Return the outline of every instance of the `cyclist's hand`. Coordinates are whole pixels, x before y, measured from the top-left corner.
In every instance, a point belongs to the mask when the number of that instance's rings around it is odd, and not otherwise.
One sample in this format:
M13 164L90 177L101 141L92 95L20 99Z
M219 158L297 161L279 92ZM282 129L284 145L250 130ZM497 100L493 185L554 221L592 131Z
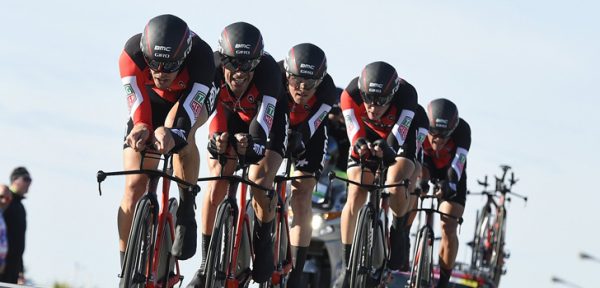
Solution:
M214 135L214 142L218 154L224 154L227 148L228 144L229 137L229 133L228 132L224 132L219 135Z
M144 150L146 147L146 142L150 136L150 132L147 126L143 124L135 124L131 131L127 136L125 140L126 145L132 148L137 152Z
M166 154L167 153L173 149L175 145L175 142L171 133L169 129L164 127L160 127L155 130L154 135L154 145L157 151L162 154Z
M238 154L241 155L245 155L249 145L250 141L249 139L250 135L246 133L236 133L234 136L236 140L236 149Z
M436 185L436 189L435 196L439 198L450 199L456 196L456 184L452 183L447 180L440 180Z
M353 149L356 154L358 154L359 158L364 159L369 157L371 153L371 151L370 146L371 146L370 142L363 138L359 138L354 145Z

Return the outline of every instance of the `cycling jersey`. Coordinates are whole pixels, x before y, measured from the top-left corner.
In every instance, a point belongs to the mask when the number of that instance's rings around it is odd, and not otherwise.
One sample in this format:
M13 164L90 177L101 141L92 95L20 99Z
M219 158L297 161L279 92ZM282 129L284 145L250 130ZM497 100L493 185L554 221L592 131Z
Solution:
M388 109L380 119L372 120L368 118L367 112L358 88L358 76L352 80L348 86L342 93L341 99L340 103L346 126L347 133L353 147L358 139L363 137L369 141L372 142L378 139L385 139L398 156L413 160L416 158L416 125L412 125L417 109L417 93L414 87L403 79L400 80L399 87ZM352 148L348 167L355 166L358 161L358 156Z
M313 173L318 176L323 169L325 152L327 147L327 136L328 114L337 99L337 91L331 75L325 75L322 81L317 88L313 96L304 105L296 104L289 92L286 74L283 61L279 61L279 65L282 75L285 99L287 99L290 122L290 129L301 133L305 151L310 151L310 153L305 153L294 161L296 169L306 172Z
M214 82L217 90L216 112L209 126L209 138L215 133L228 132L232 135L238 133L249 133L252 137L254 144L253 148L257 158L248 160L254 163L263 157L266 149L272 150L278 153L283 157L287 132L287 102L278 100L282 97L282 82L279 67L273 57L265 53L261 58L260 62L254 71L253 77L246 92L238 98L230 90L224 79L224 74L220 62L220 52L214 52L214 58L217 64ZM233 146L229 146L227 151L231 151Z
M471 132L469 124L460 117L457 128L453 131L446 143L439 152L434 151L428 138L423 142L424 156L424 161L423 165L430 173L432 179L448 179L450 182L457 183L457 196L449 200L465 205L466 195L466 174L467 156L471 143Z
M130 133L135 124L145 124L151 132L158 127L163 126L167 115L175 103L179 103L173 127L171 129L175 142L174 152L186 145L188 135L204 107L209 112L213 110L215 94L211 90L214 76L215 66L210 46L194 33L192 40L192 48L171 86L165 90L157 88L154 83L151 74L140 47L141 34L136 34L128 40L120 57L119 62L120 73L125 92L130 114L126 136Z

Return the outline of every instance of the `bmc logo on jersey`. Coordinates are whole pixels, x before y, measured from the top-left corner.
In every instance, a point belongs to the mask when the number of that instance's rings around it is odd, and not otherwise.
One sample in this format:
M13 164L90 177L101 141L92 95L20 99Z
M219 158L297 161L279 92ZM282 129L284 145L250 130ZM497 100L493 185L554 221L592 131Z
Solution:
M206 97L206 94L201 91L198 91L194 97L191 103L191 108L196 118L198 117L202 109L202 106Z
M269 103L267 106L266 112L264 118L266 124L267 122L267 124L270 130L271 129L273 121L275 111L275 107L274 105Z

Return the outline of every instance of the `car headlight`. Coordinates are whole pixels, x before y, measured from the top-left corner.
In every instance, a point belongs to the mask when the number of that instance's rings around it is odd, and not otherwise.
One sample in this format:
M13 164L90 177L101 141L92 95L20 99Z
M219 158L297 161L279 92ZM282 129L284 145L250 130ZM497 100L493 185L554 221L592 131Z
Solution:
M324 221L321 215L317 214L318 215L313 215L311 223L311 226L313 230L316 230L320 228L324 222Z

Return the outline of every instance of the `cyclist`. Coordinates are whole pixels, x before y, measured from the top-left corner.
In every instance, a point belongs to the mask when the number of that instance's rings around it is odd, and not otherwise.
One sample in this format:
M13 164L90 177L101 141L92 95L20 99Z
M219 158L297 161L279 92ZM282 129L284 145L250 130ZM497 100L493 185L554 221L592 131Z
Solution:
M173 152L174 174L190 183L196 183L199 171L199 155L195 140L195 133L198 127L205 123L210 113L215 96L211 92L215 66L210 46L188 28L186 22L173 15L161 15L151 19L142 33L135 35L128 40L120 56L119 63L121 79L125 89L130 115L127 127L123 152L124 170L138 170L141 159L141 152L146 148L152 146L161 153ZM176 257L182 260L192 257L196 250L197 228L194 215L195 195L184 189L180 189L180 204L177 213L175 236L172 253ZM118 214L119 244L122 264L136 203L145 192L149 177L143 175L127 175L125 191ZM154 169L158 164L157 160L145 159L143 169Z
M289 276L288 287L299 287L303 273L303 268L311 238L312 232L311 222L312 218L312 192L323 169L324 163L324 155L327 148L327 132L328 114L337 99L336 92L336 87L331 76L327 74L327 61L324 51L315 45L308 43L302 43L291 48L285 60L279 62L283 80L285 100L287 100L290 118L290 133L288 147L295 160L295 167L294 176L311 175L315 178L304 178L292 181L291 194L291 207L294 215L290 229L290 242L294 268Z
M466 121L459 117L458 110L455 104L447 99L442 98L431 101L428 106L427 111L430 127L428 135L424 143L424 159L421 177L417 184L420 191L429 191L429 179L439 179L437 185L439 189L436 196L440 197L443 201L439 207L439 211L458 217L462 217L466 200L466 162L471 143L471 132L470 127ZM437 287L447 287L455 261L458 250L457 224L456 220L441 216L442 235L439 258L440 268L440 277Z
M249 179L263 187L272 187L275 175L283 159L287 130L287 101L278 101L282 96L282 82L280 70L276 61L269 54L265 53L261 33L255 26L244 22L237 22L224 27L219 40L219 50L213 54L217 63L214 85L219 89L215 115L212 119L209 130L209 169L211 175L218 176L221 171L221 166L217 158L219 154L225 154L227 158L237 159L242 154L248 163L257 163L249 167ZM252 277L258 283L267 281L274 270L273 253L273 242L271 234L275 212L275 197L269 196L267 191L252 188L255 217L253 233L254 259ZM188 287L202 287L205 280L203 273L217 208L226 195L228 181L210 181L204 196L202 216L202 263ZM223 168L222 175L232 175L236 167L237 161L229 159Z
M413 86L399 77L394 67L384 62L374 62L365 66L359 77L352 80L341 96L341 106L345 120L348 137L352 144L352 150L349 157L347 173L349 180L369 184L373 183L376 166L371 163L367 165L367 169L361 174L360 159L382 158L389 167L386 180L387 184L397 183L412 176L414 169L414 161L416 154L416 140L415 125L412 124L417 106L417 93ZM349 185L347 201L342 212L341 227L345 266L348 265L355 226L359 209L365 203L367 195L366 190L355 185ZM390 201L390 206L395 217L403 217L407 210L408 204L405 187L396 187L388 190L391 194ZM336 286L348 287L349 281L345 270L337 281ZM392 242L391 249L399 249L398 245ZM392 256L399 253L392 251ZM377 141L380 145L374 145Z

